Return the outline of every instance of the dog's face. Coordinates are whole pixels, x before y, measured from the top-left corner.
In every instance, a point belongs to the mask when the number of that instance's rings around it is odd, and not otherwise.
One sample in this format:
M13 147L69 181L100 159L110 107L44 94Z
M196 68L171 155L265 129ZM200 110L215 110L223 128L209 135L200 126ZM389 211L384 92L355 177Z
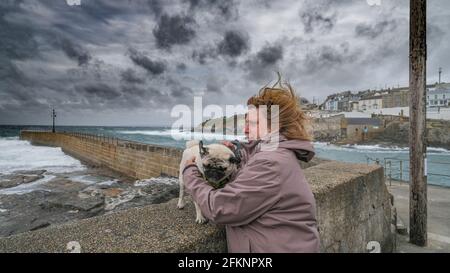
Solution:
M209 182L213 183L217 183L230 175L237 170L237 164L239 163L234 154L229 148L221 144L216 144L204 145L200 140L199 147L200 156L204 174Z

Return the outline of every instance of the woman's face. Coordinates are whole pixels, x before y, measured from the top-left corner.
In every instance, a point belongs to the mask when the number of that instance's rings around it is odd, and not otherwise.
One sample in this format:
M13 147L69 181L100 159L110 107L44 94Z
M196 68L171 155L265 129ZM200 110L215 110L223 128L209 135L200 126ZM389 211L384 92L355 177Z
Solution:
M246 113L245 118L245 125L244 132L248 140L256 140L262 138L269 133L269 131L267 125L268 124L267 119L266 119L264 114L261 113L260 118L258 116L258 111L256 108L252 108Z

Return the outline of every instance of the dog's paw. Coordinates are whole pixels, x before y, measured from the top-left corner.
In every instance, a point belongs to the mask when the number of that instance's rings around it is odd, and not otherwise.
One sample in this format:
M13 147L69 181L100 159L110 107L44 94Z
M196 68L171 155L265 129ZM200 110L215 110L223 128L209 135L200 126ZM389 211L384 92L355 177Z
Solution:
M199 224L203 224L207 223L208 220L202 216L197 216L196 219L196 223Z
M178 209L183 209L185 205L185 204L184 200L179 200L177 206Z

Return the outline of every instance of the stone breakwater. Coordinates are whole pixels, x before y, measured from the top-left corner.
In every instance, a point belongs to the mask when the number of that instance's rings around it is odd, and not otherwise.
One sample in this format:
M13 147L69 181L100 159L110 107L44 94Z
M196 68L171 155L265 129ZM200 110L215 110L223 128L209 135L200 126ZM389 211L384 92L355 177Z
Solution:
M226 252L226 240L222 227L211 224L203 225L194 224L195 213L191 201L184 210L177 210L176 205L176 198L166 203L133 208L113 213L24 233L0 239L0 252L68 252L68 243L75 242L81 252ZM350 164L333 161L321 161L304 167L305 175L311 186L317 202L317 212L321 242L321 251L326 252L368 252L368 246L372 245L379 246L381 251L390 252L394 250L395 236L393 229L395 221L395 211L392 206L391 199L386 187L382 167L376 165ZM57 134L33 132L32 137L35 142L58 145L70 145L73 151L73 145L61 140ZM72 140L79 138L78 145L82 146L91 141L81 137L71 136ZM167 162L175 162L178 166L179 158L174 158L162 163L158 168L164 167ZM131 166L123 166L123 169L130 170ZM99 142L95 145L103 146L107 145ZM132 156L134 149L130 149L129 155ZM79 153L87 150L77 149ZM102 148L90 146L97 150ZM135 162L134 158L127 162ZM140 155L139 149L135 155Z

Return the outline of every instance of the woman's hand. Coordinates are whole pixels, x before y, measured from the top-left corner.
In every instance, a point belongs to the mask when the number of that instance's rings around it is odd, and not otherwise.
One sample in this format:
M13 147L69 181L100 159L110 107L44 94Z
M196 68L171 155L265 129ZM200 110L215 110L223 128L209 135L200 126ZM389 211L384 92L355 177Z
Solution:
M196 161L195 163L196 158L194 155L193 157L187 160L186 159L185 166L192 165L192 164L196 165Z
M235 146L234 148L234 144L229 141L222 141L221 143L227 147L232 150L234 150Z

